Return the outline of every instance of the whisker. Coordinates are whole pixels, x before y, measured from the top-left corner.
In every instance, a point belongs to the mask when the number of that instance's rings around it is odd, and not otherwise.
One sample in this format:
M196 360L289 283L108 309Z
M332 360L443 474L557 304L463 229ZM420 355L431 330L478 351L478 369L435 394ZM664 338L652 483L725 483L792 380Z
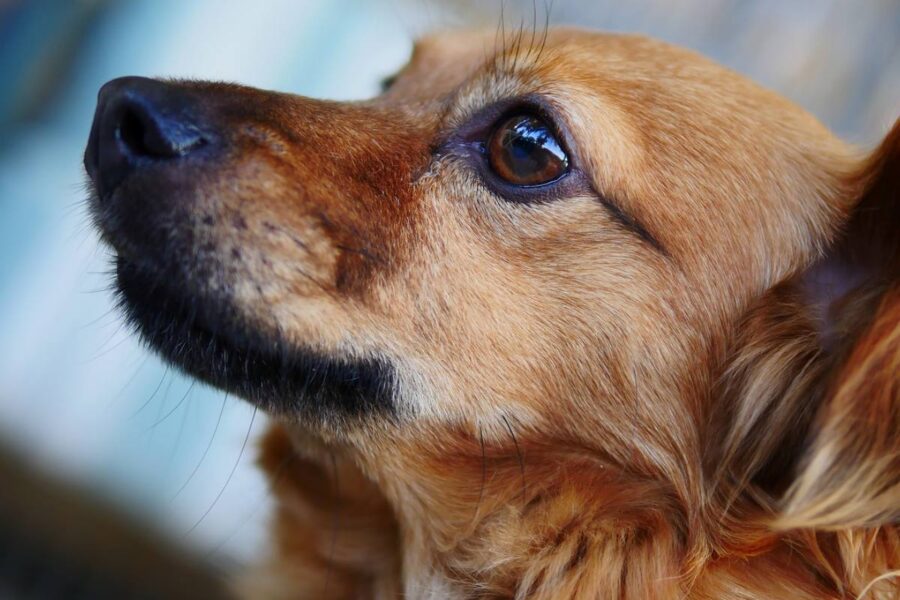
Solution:
M500 11L498 20L494 35L494 42L492 58L494 62L496 62L496 58L502 48L500 36L501 34L501 28L503 21L503 1L501 0L500 7Z
M244 517L240 522L228 536L220 541L216 546L209 550L205 556L206 561L212 560L219 551L256 515L257 515L264 505L262 500L270 496L272 492L279 484L288 467L295 459L295 455L291 453L285 456L281 461L271 476L271 481L269 486L258 496L258 500L254 502L251 510L246 513Z
M551 15L553 8L554 0L544 0L545 15L542 33L540 43L535 56L534 61L538 61L543 55L545 49L549 34Z
M184 402L193 390L196 380L192 380L188 388L185 393L172 409L171 409L161 418L156 421L149 427L147 431L149 431L153 429L170 417Z
M81 362L80 364L85 365L90 363L108 354L120 346L120 345L131 338L128 334L121 340L117 342L111 347L107 348L111 341L112 342L115 337L122 333L123 329L123 325L120 323L113 332L99 347L96 354L90 358Z
M526 501L526 484L524 459L517 439L509 422L505 415L501 415L501 418L505 424L514 444L519 464L522 484L521 497L523 508L524 509Z
M150 357L148 353L143 358L130 376L115 394L111 395L106 404L107 409L114 402L121 397L122 393L131 385L143 369Z
M171 388L177 378L172 377L167 385L160 401L155 419L158 420L165 410ZM148 443L152 440L155 434L153 427L144 432L149 434Z
M500 20L501 44L498 52L501 59L501 63L500 65L502 70L506 70L506 54L505 50L507 45L505 19L505 0L501 0L500 7Z
M295 265L294 271L301 276L305 278L321 289L324 292L333 298L336 298L334 291L329 288L322 282L312 275L311 275L301 268L296 266Z
M520 17L520 22L512 39L511 52L512 63L509 69L510 72L517 72L519 65L519 60L521 57L521 47L524 29L524 17Z
M204 513L184 535L186 537L197 528L214 508L222 496L233 477L244 453L251 434L258 408L254 407L248 428L238 456L224 484L213 501Z
M117 289L114 283L109 283L102 287L96 288L92 288L83 290L79 290L79 294L90 294L105 293L103 294L116 293Z
M93 326L97 324L102 320L108 317L117 311L117 307L113 307L106 311L98 317L93 319L87 323L79 326L78 329L81 330L86 329ZM107 324L100 328L108 326Z
M359 254L365 258L382 266L386 265L388 263L383 258L377 255L367 248L365 247L354 247L343 245L336 245L336 248L343 251Z
M532 53L535 49L535 45L537 29L537 0L532 0L532 19L531 34L529 42L529 46L527 55L530 59L532 57Z
M473 525L477 520L479 515L481 503L482 503L486 485L487 470L485 445L481 426L479 423L478 430L478 434L481 453L481 482L478 500L475 509L472 519Z
M129 416L128 420L132 420L146 408L150 403L159 391L163 384L169 372L170 367L167 364L165 370L159 382L156 387L152 393L142 405L133 413Z
M183 412L176 439L169 456L167 460L167 470L171 471L171 467L179 449L183 438L183 435L191 408L192 408L193 396L189 396L186 407Z
M225 393L216 423L213 432L207 445L198 462L185 482L181 486L169 501L171 503L178 497L187 486L199 470L207 455L212 445L220 426L228 398L228 393Z

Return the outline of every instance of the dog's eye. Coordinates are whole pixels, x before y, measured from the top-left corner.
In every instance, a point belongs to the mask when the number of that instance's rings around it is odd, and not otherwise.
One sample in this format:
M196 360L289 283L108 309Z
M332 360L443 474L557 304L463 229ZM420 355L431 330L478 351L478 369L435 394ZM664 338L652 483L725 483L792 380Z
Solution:
M386 92L391 88L398 78L399 74L395 74L383 78L380 82L380 89L382 93Z
M487 145L488 160L491 168L498 176L509 183L519 186L534 186L549 183L563 176L568 170L569 160L549 125L543 120L533 115L517 115L502 121L492 134Z

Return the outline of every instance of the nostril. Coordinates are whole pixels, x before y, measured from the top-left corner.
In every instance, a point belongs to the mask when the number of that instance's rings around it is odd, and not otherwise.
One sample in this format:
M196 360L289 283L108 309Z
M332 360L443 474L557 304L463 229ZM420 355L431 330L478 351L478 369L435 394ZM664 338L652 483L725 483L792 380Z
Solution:
M120 107L116 126L115 135L124 152L134 157L169 158L182 156L194 148L206 142L192 124L167 118L138 102L133 101L125 103Z
M116 132L117 137L125 147L134 155L158 155L158 153L149 147L146 140L146 129L144 124L141 119L133 108L126 107L121 117Z

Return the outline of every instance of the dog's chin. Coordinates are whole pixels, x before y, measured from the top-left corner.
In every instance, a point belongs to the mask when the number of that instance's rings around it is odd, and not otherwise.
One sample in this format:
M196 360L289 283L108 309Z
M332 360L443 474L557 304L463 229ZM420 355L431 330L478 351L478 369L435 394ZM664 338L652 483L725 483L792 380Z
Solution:
M119 257L116 264L116 280L120 305L128 321L139 333L145 342L166 360L193 377L240 397L269 412L284 417L302 419L310 424L337 425L378 415L390 417L395 414L393 369L385 359L336 357L317 350L288 343L279 335L262 331L237 315L227 298L213 299L190 294L161 273Z

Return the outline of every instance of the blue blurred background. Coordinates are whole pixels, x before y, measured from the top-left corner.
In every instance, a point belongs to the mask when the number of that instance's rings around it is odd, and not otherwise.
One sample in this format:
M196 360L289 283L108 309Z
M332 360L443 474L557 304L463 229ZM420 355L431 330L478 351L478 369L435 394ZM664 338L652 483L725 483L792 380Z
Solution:
M134 0L0 1L0 446L28 470L51 476L103 499L219 569L247 561L262 553L269 494L254 467L254 441L265 425L262 415L251 423L251 410L241 402L177 376L149 354L121 324L108 292L108 256L86 221L82 156L99 86L108 79L127 74L230 80L260 87L340 99L362 98L377 92L379 81L404 63L415 37L433 29L467 25L497 26L500 2L384 0ZM864 145L874 144L900 113L900 3L895 0L632 0L555 0L550 22L646 33L699 50L796 100L844 137ZM503 13L510 24L531 23L533 2L506 0ZM538 23L543 24L546 3L537 0Z

